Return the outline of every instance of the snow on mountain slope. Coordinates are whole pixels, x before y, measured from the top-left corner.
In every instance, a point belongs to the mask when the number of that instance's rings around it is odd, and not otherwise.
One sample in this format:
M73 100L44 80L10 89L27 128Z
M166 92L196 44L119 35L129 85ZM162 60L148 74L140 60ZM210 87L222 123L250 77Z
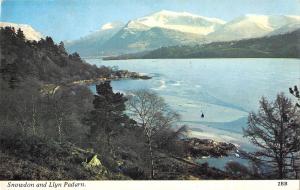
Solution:
M83 41L87 41L92 40L90 41L97 40L100 38L107 38L108 34L110 36L115 34L115 32L119 31L124 25L123 23L119 22L110 22L112 23L107 23L101 26L100 30L94 32L88 35L77 40L72 41L68 42L65 42L70 44L75 43L73 44Z
M107 23L101 26L101 27L100 31L111 30L117 29L123 26L124 24L121 22L111 22Z
M103 44L102 48L106 50L105 52L113 54L115 53L120 54L129 53L154 49L161 47L171 46L178 45L189 45L202 43L201 42L203 38L199 35L191 33L186 33L174 30L164 28L156 27L149 28L149 30L137 31L135 27L134 31L126 26L116 34L104 44Z
M184 12L175 12L163 10L147 16L130 21L117 33L103 45L103 49L121 53L127 53L131 52L148 50L171 45L189 45L202 43L205 35L213 31L225 23L223 20L212 18L208 18Z
M272 24L273 22L274 29L275 30L268 34L268 36L283 34L292 32L300 28L300 16L297 16L288 15L279 17L274 16L270 18L271 22Z
M284 25L285 26L278 28L280 29L275 30L267 35L268 36L278 35L283 34L289 33L294 31L298 29L300 29L300 23L292 23L294 24L290 24Z
M211 18L200 16L185 12L175 12L163 10L150 15L135 20L131 22L133 22L135 27L141 29L147 29L148 27L153 28L153 27L157 27L175 30L182 32L191 33L202 35L205 35L209 33L214 31L217 28L226 23L222 20L221 19Z
M65 44L66 49L70 52L77 52L84 56L88 56L91 54L95 55L96 54L101 54L102 49L101 46L108 40L116 34L124 25L123 23L119 22L114 22L110 23L107 23L102 26L101 26L100 30L93 33L77 40L71 41L66 41Z
M208 41L227 41L244 39L251 38L261 37L267 35L272 32L286 25L300 23L300 16L288 16L280 15L276 16L256 15L246 15L235 19L228 23L224 25L214 32L209 34L207 37Z
M24 24L20 24L5 22L0 22L0 27L5 27L7 26L14 27L16 31L17 30L20 28L23 32L25 36L26 39L31 40L35 40L37 41L41 39L42 37L43 39L43 35L39 32L35 30L29 25Z
M125 25L122 24L108 23L102 26L101 30L85 37L65 44L67 50L72 52L76 51L85 56L94 56L111 54L128 53L139 51L143 51L173 45L189 45L200 44L218 41L226 41L237 40L261 37L268 35L282 34L297 29L300 23L300 16L284 15L273 16L249 14L235 19L227 23L221 19L204 17L185 12L176 12L164 10L139 18L130 21Z
M184 12L179 13L168 11L160 11L148 16L129 21L124 27L118 28L118 30L112 31L115 27L111 24L105 24L100 31L78 40L64 44L69 52L76 51L85 56L100 54L123 53L153 49L165 46L174 45L188 45L202 43L205 35L213 31L225 23L223 20L212 18L208 18Z
M299 24L300 24L300 16L292 15L278 15L276 16L269 16L269 22L273 29L276 30L282 27L290 25Z

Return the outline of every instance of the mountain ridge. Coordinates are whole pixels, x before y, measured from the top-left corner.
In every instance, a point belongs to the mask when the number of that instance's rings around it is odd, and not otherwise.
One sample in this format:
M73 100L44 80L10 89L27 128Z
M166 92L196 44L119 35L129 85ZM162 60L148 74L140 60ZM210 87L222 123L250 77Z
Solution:
M65 46L69 53L70 52L79 52L81 55L86 56L90 54L97 54L102 51L101 50L100 46L102 45L114 35L123 27L123 23L114 24L110 23L105 23L101 28L101 29L80 39L69 42L65 42ZM80 50L80 51L77 50L81 49Z
M228 22L222 20L217 18L210 18L185 12L178 12L164 10L153 13L146 16L131 20L108 34L105 39L95 36L89 39L92 45L86 46L85 38L79 41L74 41L70 43L65 43L67 51L71 52L75 51L84 56L112 56L143 51L148 51L163 47L181 45L208 44L206 43L248 39L269 36L291 32L300 28L300 16L294 15L264 15L248 14L235 18Z
M185 12L176 12L164 10L157 12L147 16L136 19L134 21L146 25L144 26L153 27L159 27L163 28L176 30L181 32L198 34L201 35L205 35L209 33L214 30L214 27L225 24L225 21L215 18L210 18Z
M237 18L225 24L218 30L207 35L208 41L212 42L219 41L224 41L239 40L260 37L262 37L290 24L300 24L300 16L275 15L271 16L265 15L248 14Z

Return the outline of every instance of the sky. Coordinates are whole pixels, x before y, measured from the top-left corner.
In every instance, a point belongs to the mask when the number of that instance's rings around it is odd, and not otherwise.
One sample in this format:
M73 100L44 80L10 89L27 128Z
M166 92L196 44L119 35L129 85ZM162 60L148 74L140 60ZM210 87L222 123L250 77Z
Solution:
M284 15L300 15L300 0L0 0L1 4L1 14L0 21L5 22L10 22L28 24L40 32L45 36L51 36L55 41L72 40L82 37L100 29L103 24L114 21L119 21L126 23L130 20L144 16L162 10L166 10L183 12L188 12L208 17L216 17L228 21L236 17L247 14Z

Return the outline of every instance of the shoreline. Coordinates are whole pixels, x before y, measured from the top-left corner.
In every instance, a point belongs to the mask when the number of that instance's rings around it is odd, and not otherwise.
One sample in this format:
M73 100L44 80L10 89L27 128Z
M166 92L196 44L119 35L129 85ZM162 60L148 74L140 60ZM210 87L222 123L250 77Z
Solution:
M114 61L118 61L135 60L161 60L159 59L166 60L170 59L175 60L180 60L184 59L189 60L197 60L214 59L294 59L299 60L300 58L296 57L218 57L194 58L139 58L121 59L106 59L102 57L84 57L82 58L86 60L91 59L97 59L101 60L105 62Z
M140 73L132 72L127 71L126 73L129 75L118 76L114 75L115 76L105 77L100 77L95 79L79 80L71 82L70 84L77 85L75 84L84 85L91 85L96 84L107 81L127 80L129 79L132 80L147 80L152 79L152 77L145 75L141 75Z

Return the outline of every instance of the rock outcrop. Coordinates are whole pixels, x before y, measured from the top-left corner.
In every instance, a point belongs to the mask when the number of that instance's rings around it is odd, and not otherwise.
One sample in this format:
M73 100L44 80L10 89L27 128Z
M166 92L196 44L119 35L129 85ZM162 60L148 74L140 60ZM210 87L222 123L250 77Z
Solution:
M200 158L203 156L219 157L223 156L227 156L237 150L237 148L234 144L230 143L223 142L219 142L209 139L187 138L189 139L184 139L184 143L185 141L187 148L188 146L188 154L192 157L196 158Z

